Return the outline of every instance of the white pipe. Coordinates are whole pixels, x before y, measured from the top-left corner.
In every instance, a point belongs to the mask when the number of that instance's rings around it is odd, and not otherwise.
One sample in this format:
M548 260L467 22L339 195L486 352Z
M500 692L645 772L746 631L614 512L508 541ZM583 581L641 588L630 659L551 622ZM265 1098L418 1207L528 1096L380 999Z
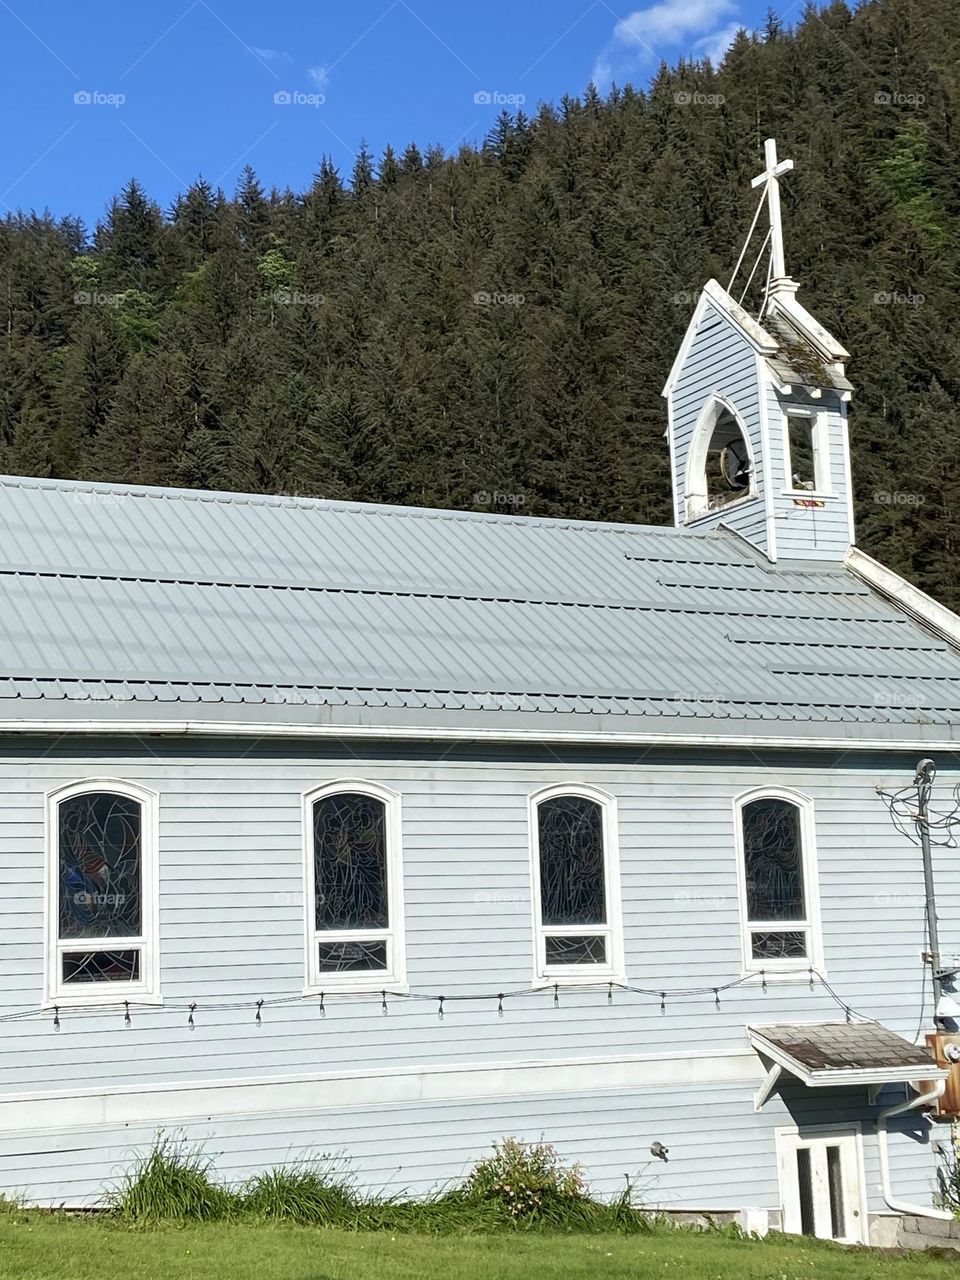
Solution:
M877 1118L877 1140L881 1181L881 1190L885 1203L892 1209L901 1213L951 1221L955 1217L950 1211L911 1204L895 1197L891 1188L886 1125L888 1119L933 1102L943 1096L946 1088L946 1079L936 1081L932 1090L920 1093L906 1101L881 1110ZM929 1115L923 1118L929 1120Z

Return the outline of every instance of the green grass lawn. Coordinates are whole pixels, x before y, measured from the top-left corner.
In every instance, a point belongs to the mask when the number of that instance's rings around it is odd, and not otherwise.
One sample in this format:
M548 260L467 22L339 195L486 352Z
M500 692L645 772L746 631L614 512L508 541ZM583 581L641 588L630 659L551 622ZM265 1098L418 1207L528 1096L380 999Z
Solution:
M436 1237L346 1232L325 1228L223 1224L134 1230L114 1222L25 1213L0 1217L0 1280L257 1280L495 1280L531 1280L532 1276L567 1280L633 1279L651 1276L693 1280L870 1280L956 1280L960 1262L921 1254L894 1254L844 1248L775 1236L766 1241L743 1241L724 1235L661 1230L640 1236L508 1234Z

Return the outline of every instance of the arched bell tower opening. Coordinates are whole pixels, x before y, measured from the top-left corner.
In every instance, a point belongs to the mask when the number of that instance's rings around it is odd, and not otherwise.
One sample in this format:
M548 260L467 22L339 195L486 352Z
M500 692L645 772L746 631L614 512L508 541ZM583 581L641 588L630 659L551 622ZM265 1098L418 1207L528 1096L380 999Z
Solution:
M694 434L689 462L685 500L685 518L689 521L755 496L754 461L747 434L735 408L723 396L713 395L707 402L699 418Z

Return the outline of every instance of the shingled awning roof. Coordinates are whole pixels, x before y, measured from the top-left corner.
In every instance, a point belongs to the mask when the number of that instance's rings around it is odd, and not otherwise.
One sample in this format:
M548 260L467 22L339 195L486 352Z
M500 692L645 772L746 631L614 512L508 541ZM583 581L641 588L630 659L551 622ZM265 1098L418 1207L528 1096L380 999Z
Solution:
M829 1022L808 1024L782 1024L747 1028L752 1047L771 1064L766 1079L757 1096L756 1107L761 1108L784 1070L808 1086L817 1088L852 1084L875 1085L945 1079L947 1074L930 1056L926 1050L876 1022Z

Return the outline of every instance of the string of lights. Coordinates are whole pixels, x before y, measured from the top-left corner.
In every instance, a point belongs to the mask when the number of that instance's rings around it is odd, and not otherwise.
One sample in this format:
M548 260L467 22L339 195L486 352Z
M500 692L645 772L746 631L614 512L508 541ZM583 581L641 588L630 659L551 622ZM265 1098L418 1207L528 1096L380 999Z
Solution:
M379 1002L382 1015L389 1016L391 1002L425 1002L436 1004L438 1020L444 1021L448 1005L467 1003L495 1003L498 1017L505 1017L504 1002L552 995L552 1007L560 1009L563 997L577 994L604 993L607 1006L614 1004L617 993L658 1000L661 1014L668 1013L668 1004L712 996L715 1009L721 1011L723 994L748 984L755 986L758 980L762 994L768 994L768 974L762 971L714 985L690 987L650 988L613 981L567 988L558 983L490 992L454 994L383 990L363 993L337 993L297 994L258 999L166 1001L161 1005L143 1006L128 1001L84 1007L58 1006L22 1010L0 1015L0 1024L52 1016L52 1028L59 1032L64 1020L75 1014L100 1013L121 1013L124 1027L131 1028L135 1017L173 1011L187 1013L187 1028L197 1030L197 1017L207 1012L251 1012L257 1029L265 1026L264 1010L293 1005L313 1005L321 1018L326 1018L329 1008L341 999L352 1005L356 1002ZM775 977L806 977L811 991L820 987L844 1012L847 1021L858 1020L874 1022L878 1021L852 1008L815 967L803 967L790 970L777 970Z

